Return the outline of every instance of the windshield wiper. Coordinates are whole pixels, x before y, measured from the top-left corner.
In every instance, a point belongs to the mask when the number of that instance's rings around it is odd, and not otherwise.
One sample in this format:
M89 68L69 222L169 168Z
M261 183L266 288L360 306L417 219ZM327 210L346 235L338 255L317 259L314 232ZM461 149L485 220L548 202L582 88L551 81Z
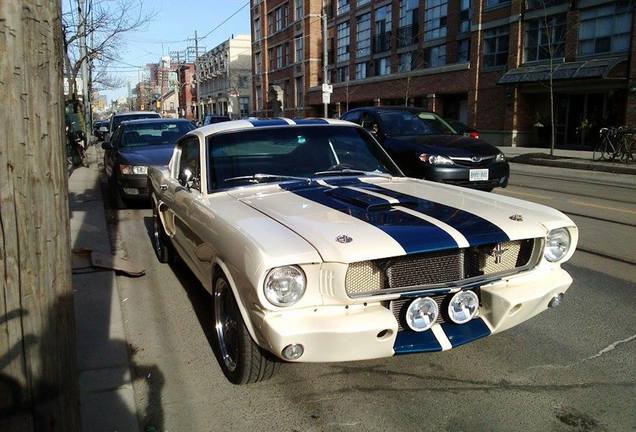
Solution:
M387 177L391 177L391 175L387 173L380 172L374 171L367 171L351 169L340 169L336 170L328 170L316 172L313 174L314 176L325 175L337 176L344 175L363 175L374 176Z
M292 176L285 175L271 174L261 173L257 173L252 175L240 176L224 179L225 182L238 181L247 181L251 183L260 183L264 180L273 180L277 179L288 180L300 180L308 182L312 182L309 178Z

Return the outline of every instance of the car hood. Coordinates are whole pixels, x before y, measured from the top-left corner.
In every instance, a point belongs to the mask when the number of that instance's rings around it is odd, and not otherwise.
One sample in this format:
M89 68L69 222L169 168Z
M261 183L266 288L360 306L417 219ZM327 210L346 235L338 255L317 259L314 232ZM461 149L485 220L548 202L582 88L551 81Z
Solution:
M174 145L152 145L148 146L144 146L125 148L120 148L119 152L122 162L134 165L159 166L166 166L172 156L174 148Z
M476 155L485 156L495 155L500 152L496 147L483 141L461 135L421 135L417 136L389 137L385 138L385 144L390 147L393 144L398 144L402 147L406 146L418 151L434 151L448 156L465 157Z
M380 178L376 177L348 178L341 177L309 182L296 182L241 188L227 192L233 197L292 230L313 245L324 261L347 263L379 258L468 247L521 239L545 237L549 229L564 226L574 226L571 220L561 213L551 208L503 196L420 180L405 178Z

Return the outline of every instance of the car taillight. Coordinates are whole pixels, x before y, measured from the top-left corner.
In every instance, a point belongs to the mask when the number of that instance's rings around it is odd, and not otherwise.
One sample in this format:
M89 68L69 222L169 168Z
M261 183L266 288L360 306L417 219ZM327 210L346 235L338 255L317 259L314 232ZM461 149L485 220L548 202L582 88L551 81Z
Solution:
M475 131L471 131L473 132L470 132L470 137L474 139L479 139L479 132Z

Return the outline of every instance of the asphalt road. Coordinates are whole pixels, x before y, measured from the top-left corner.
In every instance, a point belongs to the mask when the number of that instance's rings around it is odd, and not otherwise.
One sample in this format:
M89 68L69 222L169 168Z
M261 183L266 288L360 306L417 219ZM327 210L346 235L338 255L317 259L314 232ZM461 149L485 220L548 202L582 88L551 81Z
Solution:
M147 270L146 276L136 279L117 277L127 338L133 350L134 390L142 424L146 431L440 431L628 431L636 429L636 213L636 178L536 167L514 167L510 188L496 192L553 206L569 213L581 230L580 249L566 267L575 280L562 305L508 331L447 352L404 356L370 361L333 364L287 364L273 380L249 386L236 387L225 381L209 343L212 337L211 298L185 268L158 264L154 256L149 236L151 210L142 208L109 212L111 233L116 248Z

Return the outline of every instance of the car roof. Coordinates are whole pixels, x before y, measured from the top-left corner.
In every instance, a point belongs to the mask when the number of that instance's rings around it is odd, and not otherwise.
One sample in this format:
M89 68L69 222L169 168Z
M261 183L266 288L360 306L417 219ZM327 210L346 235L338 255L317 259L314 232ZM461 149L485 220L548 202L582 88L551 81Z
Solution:
M186 119L161 118L160 118L147 118L143 119L125 120L120 124L124 125L145 124L151 123L149 124L158 123L191 123L191 121Z
M113 117L118 116L140 115L154 115L158 116L160 115L156 112L152 111L132 111L128 112L123 112L115 113L114 112Z
M188 132L185 136L197 136L204 138L217 133L229 131L237 131L246 130L254 128L272 128L300 126L329 126L338 125L343 126L360 127L356 124L351 122L336 119L316 118L293 119L278 117L276 118L252 118L245 120L235 120L207 125Z

